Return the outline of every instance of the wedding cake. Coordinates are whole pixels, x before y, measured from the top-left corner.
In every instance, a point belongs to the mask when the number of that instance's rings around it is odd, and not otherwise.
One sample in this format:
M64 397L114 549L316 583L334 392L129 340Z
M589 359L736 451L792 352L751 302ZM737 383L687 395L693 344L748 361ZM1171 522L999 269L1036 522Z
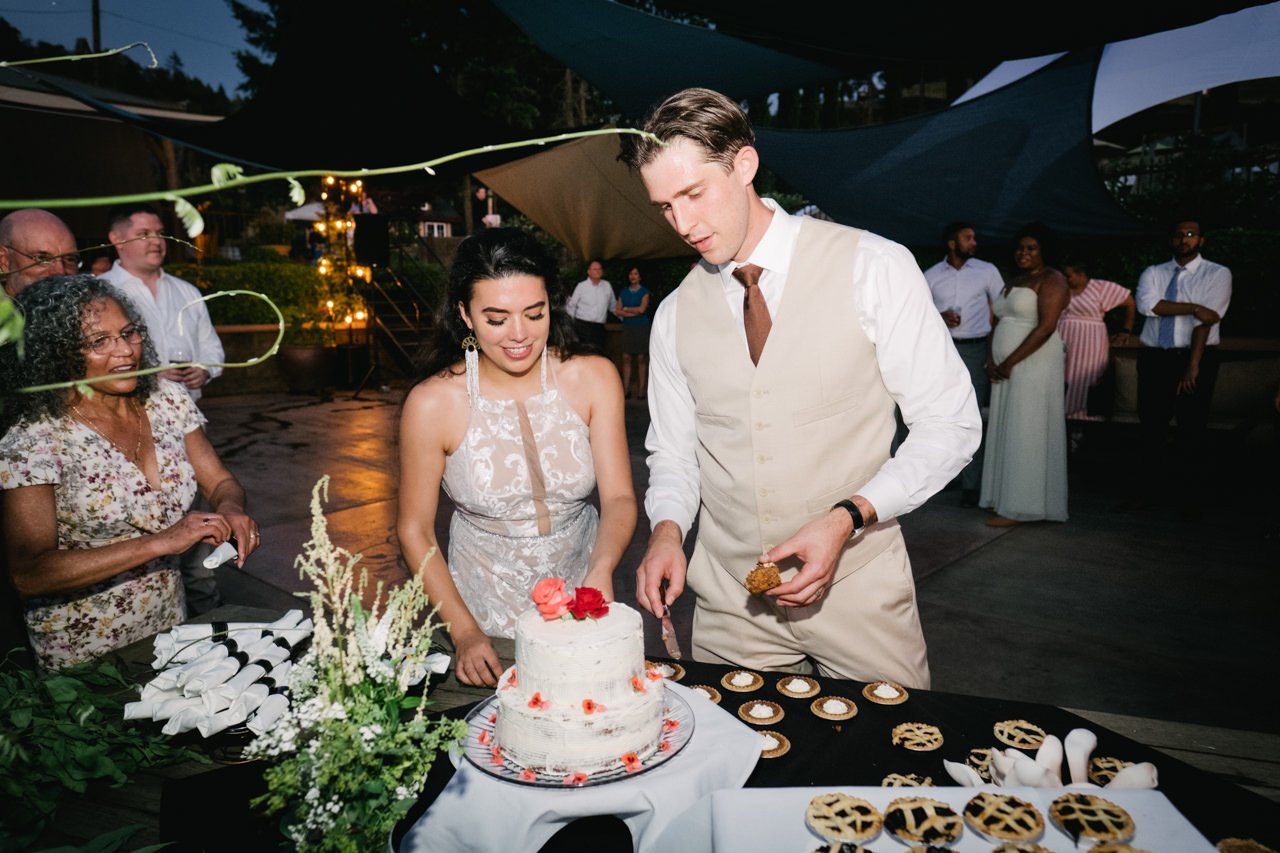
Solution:
M663 733L665 688L660 675L646 671L643 655L643 628L638 612L618 602L607 603L596 589L578 588L572 598L564 591L561 579L541 580L534 590L535 608L518 617L516 632L516 664L503 673L497 688L498 707L494 730L494 758L513 763L528 772L556 775L587 774L624 767L634 769L658 747Z

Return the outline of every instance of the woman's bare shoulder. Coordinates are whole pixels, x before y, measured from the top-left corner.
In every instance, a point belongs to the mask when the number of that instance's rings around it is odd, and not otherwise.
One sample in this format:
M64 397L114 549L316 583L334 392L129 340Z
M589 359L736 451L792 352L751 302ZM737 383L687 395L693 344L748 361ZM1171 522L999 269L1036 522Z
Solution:
M404 409L406 414L439 416L459 407L466 409L469 405L464 371L455 372L452 368L424 379L410 389L405 398Z

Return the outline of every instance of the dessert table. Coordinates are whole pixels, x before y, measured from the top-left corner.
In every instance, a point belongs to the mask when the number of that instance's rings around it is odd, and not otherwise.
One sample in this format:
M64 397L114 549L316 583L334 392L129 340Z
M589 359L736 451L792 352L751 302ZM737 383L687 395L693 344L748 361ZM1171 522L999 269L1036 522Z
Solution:
M786 675L762 672L763 684L753 692L733 692L720 681L733 667L683 660L681 686L708 685L719 690L720 707L736 715L739 705L765 699L782 707L781 720L752 728L775 731L789 740L789 750L777 758L760 758L743 788L810 789L810 796L832 789L879 785L886 775L893 773L930 777L936 786L956 786L942 765L943 759L964 763L970 749L1005 746L995 739L992 726L1000 721L1022 718L1063 739L1072 729L1087 728L1098 737L1094 756L1112 756L1130 762L1152 762L1159 772L1158 790L1211 844L1228 837L1253 838L1274 848L1280 847L1280 805L1055 706L910 689L907 701L896 705L878 705L863 698L863 683L818 677L818 697L841 697L857 705L857 714L841 722L817 717L810 708L814 697L791 698L779 692L776 686ZM944 744L937 750L917 753L891 743L891 729L903 722L931 723L941 730ZM453 777L454 769L448 761L437 761L418 805L393 835L393 846L407 835ZM574 835L572 825L549 842L543 850L576 850L588 838L598 851L600 836L591 833ZM803 828L803 807L770 814L771 820L796 822ZM451 712L464 716L466 707ZM491 691L477 691L482 698Z

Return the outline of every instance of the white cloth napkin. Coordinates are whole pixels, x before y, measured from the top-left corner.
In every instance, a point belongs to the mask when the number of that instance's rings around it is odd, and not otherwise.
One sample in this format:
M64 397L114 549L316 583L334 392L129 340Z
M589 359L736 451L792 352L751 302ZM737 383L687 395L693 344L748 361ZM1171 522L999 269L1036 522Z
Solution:
M169 631L157 635L153 645L154 654L153 669L160 670L177 663L184 663L193 659L210 648L209 640L213 635L215 628L213 623L178 625ZM215 626L220 630L224 630L233 638L249 632L256 632L254 638L261 637L263 631L279 632L299 626L304 620L301 609L294 609L286 612L281 618L270 623L226 623Z
M407 832L400 853L503 850L508 851L537 851L554 833L578 817L615 814L629 826L636 851L658 850L657 840L669 823L711 791L742 786L760 758L762 736L700 694L669 681L666 686L686 701L694 713L694 732L683 750L662 765L633 778L592 787L560 790L519 785L494 778L463 759L455 775L423 817Z

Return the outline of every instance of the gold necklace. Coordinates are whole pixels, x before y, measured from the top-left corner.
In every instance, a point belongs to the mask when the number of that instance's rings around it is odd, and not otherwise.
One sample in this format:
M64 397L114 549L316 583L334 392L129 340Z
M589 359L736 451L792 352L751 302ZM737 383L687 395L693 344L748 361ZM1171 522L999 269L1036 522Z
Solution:
M75 403L71 403L70 407L76 417L124 453L124 448L108 436L105 430L99 426L97 420L84 413ZM139 462L142 440L142 424L141 409L133 399L127 403L135 415L136 438L134 450L130 460L136 466Z

